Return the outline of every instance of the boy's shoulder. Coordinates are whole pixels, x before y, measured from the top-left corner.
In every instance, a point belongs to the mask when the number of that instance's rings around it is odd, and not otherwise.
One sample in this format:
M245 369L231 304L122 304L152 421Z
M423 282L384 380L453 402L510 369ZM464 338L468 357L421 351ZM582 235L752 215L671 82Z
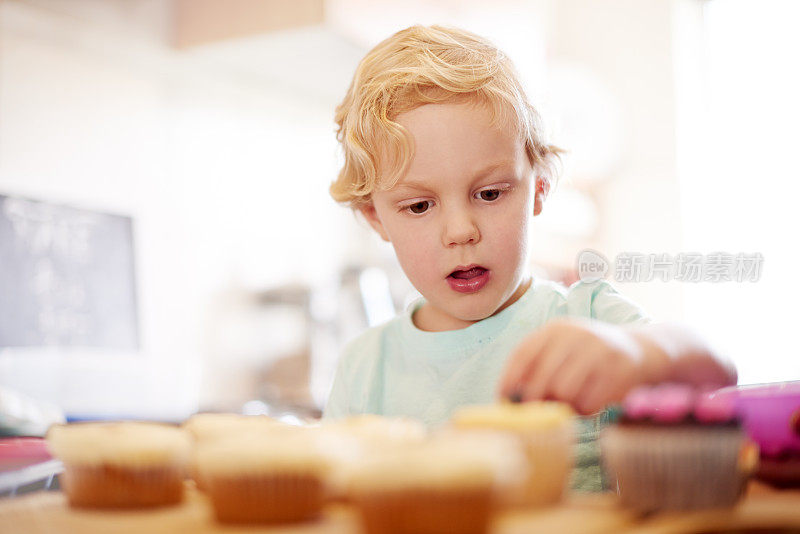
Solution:
M567 290L567 304L571 314L600 319L606 322L617 324L638 323L652 322L652 319L643 308L622 293L611 283L603 279L574 282Z
M558 316L563 315L599 319L607 322L619 324L637 322L649 322L650 318L646 312L634 302L618 291L614 285L605 279L587 280L578 280L567 287L559 282L540 278L535 281L537 291L531 306L535 308L546 308L551 316Z
M600 294L608 292L616 293L616 289L610 283L605 280L579 280L568 286L561 282L544 278L534 278L534 284L535 294L534 298L540 303L547 300L564 301L577 299L586 300L591 300Z
M351 368L357 367L372 366L382 353L382 349L388 338L398 333L402 323L409 311L404 310L391 319L380 324L368 328L346 342L341 354L340 365L344 364Z
M564 299L581 299L590 301L600 296L607 294L620 294L615 286L608 281L603 279L598 279L578 280L568 286L560 282L542 278L536 278L535 283L536 287L541 296L551 296Z

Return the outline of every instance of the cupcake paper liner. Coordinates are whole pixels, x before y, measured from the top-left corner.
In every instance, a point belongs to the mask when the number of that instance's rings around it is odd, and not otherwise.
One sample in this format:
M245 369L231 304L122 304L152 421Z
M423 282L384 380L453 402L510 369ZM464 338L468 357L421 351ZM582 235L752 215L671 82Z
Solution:
M313 519L321 512L324 500L324 486L319 476L315 474L275 473L273 474L253 474L237 476L225 475L204 475L203 480L217 519L221 522L232 523L277 523L296 522Z
M176 504L183 500L184 470L176 466L149 467L121 466L106 464L95 466L74 465L66 464L64 472L60 476L60 481L70 504L77 507L124 508L146 507Z
M616 481L622 504L643 511L696 509L731 506L742 496L748 474L740 465L740 454L746 442L742 430L734 428L701 428L616 427L605 429L600 440L604 466Z

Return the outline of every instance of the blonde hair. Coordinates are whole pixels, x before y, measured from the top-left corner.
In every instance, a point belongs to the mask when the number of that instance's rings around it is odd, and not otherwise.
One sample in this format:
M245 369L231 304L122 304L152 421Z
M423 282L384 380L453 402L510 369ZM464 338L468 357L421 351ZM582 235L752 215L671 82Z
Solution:
M533 168L548 181L544 187L549 188L549 180L556 175L555 166L561 149L545 143L538 113L528 101L511 60L490 41L464 30L439 26L417 26L399 31L373 48L360 62L344 99L336 109L337 138L344 151L344 164L336 180L330 185L330 194L338 202L346 203L355 208L369 201L371 194L377 187L390 189L405 172L413 156L412 139L408 131L394 120L399 114L430 103L472 101L488 106L494 125L512 123L524 143L527 156Z

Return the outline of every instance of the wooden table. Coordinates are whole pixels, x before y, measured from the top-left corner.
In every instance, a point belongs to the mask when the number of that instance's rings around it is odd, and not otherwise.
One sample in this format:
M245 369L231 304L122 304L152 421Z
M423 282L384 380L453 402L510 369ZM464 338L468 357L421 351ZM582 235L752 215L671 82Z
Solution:
M783 529L800 533L800 490L775 491L757 483L752 483L744 500L732 509L685 513L665 513L640 517L617 506L616 496L611 494L569 495L560 506L541 509L502 513L495 522L491 534L529 534L538 532L560 534L579 533L594 534L607 533L656 534L710 532L755 529ZM356 514L351 508L343 505L329 507L321 519L315 522L286 526L228 526L217 523L213 518L207 498L189 485L185 502L178 506L141 511L100 511L71 509L61 492L39 492L0 501L0 533L51 534L150 533L154 534L186 532L196 534L250 533L293 534L357 534L361 532Z

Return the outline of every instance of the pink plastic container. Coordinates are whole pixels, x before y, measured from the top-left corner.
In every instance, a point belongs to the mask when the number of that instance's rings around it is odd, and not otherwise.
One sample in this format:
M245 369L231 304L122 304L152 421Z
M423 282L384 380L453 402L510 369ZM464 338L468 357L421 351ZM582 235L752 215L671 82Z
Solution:
M733 397L737 412L743 421L744 427L749 437L759 445L762 457L774 457L784 454L800 454L800 381L792 381L723 388L715 393L719 395L729 395Z

